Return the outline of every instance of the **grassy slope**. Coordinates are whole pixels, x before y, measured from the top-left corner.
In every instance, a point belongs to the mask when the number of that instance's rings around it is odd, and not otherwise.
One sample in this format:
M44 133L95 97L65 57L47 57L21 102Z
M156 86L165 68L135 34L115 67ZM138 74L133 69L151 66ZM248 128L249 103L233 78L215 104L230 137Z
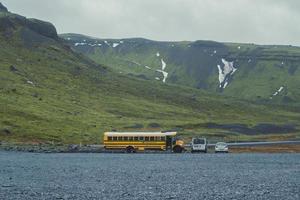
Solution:
M231 54L243 59L239 64L241 66L239 72L235 74L234 81L232 81L231 86L226 89L226 94L230 95L239 94L248 99L257 100L261 100L261 98L265 98L272 103L292 103L296 104L299 103L300 95L300 91L298 86L300 82L300 47L270 45L268 46L259 46L248 44L240 45L242 44L227 44L230 48ZM251 55L259 54L258 59L254 61L253 56L251 62L255 61L255 63L248 63L250 57L243 58L243 55ZM284 91L270 100L269 98L282 86L284 87ZM236 52L238 45L241 52L239 56Z
M217 137L229 140L240 139L275 138L271 135L247 136L221 130L208 129L202 124L207 122L220 123L242 123L251 126L263 122L279 124L293 123L298 124L300 120L299 110L295 108L258 105L212 94L194 89L172 85L164 84L154 81L145 81L127 77L111 71L105 67L97 65L80 55L74 53L60 42L47 38L40 43L36 43L32 46L24 45L21 26L14 31L14 36L7 40L1 33L0 41L0 141L36 142L43 141L50 141L68 143L100 143L104 131L115 129L120 130L164 130L177 128L181 135L188 137L194 134L203 135L212 138ZM277 139L300 137L298 132L276 135ZM153 128L154 124L160 127Z
M10 45L1 38L1 48L0 52L1 64L1 93L0 98L1 108L0 112L1 116L0 127L10 130L11 134L1 134L0 139L5 140L30 141L61 141L65 143L85 142L100 143L103 131L114 129L125 130L129 127L138 124L149 130L149 124L158 123L161 127L155 130L171 129L177 126L185 126L181 134L189 134L193 133L204 134L209 133L219 135L225 131L207 130L197 124L207 122L226 123L243 123L253 125L259 122L292 123L299 122L299 113L275 108L271 109L261 105L254 105L212 95L192 89L166 85L155 82L136 80L107 71L100 67L92 66L85 63L73 53L64 49L59 44L51 46L46 45L33 49L27 49L20 46ZM12 64L17 68L19 72L13 72L9 69ZM228 134L227 139L232 139L235 135ZM33 81L34 85L27 83L27 80ZM242 140L251 138L241 136Z
M272 103L289 103L298 104L300 97L300 90L298 86L300 81L300 48L289 46L270 46L249 44L219 43L206 41L188 42L158 42L140 39L124 39L124 43L114 48L105 44L100 47L78 46L73 48L84 53L95 61L112 67L113 70L119 73L129 74L154 80L156 76L162 79L162 74L154 71L162 66L160 60L162 57L167 64L166 70L169 74L167 81L172 83L200 88L213 92L219 91L218 86L218 73L217 64L222 65L221 58L234 61L234 66L238 68L237 72L233 76L227 88L222 91L226 95L250 100L261 101ZM62 37L71 37L70 43L77 41L81 41L85 38L88 43L94 43L96 40L99 44L105 40L92 39L78 35L67 34ZM275 97L271 99L270 98L282 85L285 90ZM110 44L117 43L121 40L107 40ZM160 57L156 57L156 52L160 52ZM150 66L152 70L147 69L143 66ZM141 65L134 64L139 62Z

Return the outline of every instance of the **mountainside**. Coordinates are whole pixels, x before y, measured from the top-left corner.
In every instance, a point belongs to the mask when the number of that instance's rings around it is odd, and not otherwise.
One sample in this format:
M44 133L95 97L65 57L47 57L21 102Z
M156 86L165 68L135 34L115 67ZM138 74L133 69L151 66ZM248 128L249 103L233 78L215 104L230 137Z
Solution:
M189 86L244 99L262 102L271 103L298 104L300 99L300 48L291 46L245 44L223 43L208 41L184 42L158 42L140 38L126 39L98 39L76 34L63 34L60 36L67 40L73 49L86 55L95 61L99 63L111 66L114 71L146 79L162 82Z
M183 86L165 84L161 81L151 80L142 80L133 76L128 76L115 71L112 67L108 67L98 64L86 57L73 51L66 42L58 37L54 26L50 23L24 17L10 13L0 7L0 130L0 141L33 142L90 143L101 143L103 131L118 130L177 130L185 139L195 134L214 139L236 140L293 139L300 137L300 122L299 106L279 106L256 104L250 102L237 100L230 98ZM165 59L167 66L161 70L167 70L169 60ZM161 60L165 55L161 49ZM106 51L113 51L110 47Z

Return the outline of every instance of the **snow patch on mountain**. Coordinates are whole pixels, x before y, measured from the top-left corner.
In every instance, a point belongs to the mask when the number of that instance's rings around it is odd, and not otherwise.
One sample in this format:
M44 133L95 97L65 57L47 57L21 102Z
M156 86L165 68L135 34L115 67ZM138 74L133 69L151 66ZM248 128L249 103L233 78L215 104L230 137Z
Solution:
M223 87L225 89L228 84L228 82L226 81Z
M164 78L163 77L163 81L165 84L168 74L166 71L164 71L166 67L166 64L164 60L162 58L161 61L161 66L162 64L161 70L157 70L157 71L162 73Z
M222 69L220 65L217 65L219 73L219 83L220 83L219 87L221 87L221 83L223 83L225 78L225 77L223 73Z
M277 96L279 93L283 91L284 87L282 85L273 95L273 96Z
M130 61L133 63L139 66L141 66L141 64L139 62L135 61Z
M269 98L271 99L275 96L276 96L284 90L284 87L282 86Z
M165 70L166 66L166 64L162 58L161 60L162 66L162 70Z
M27 79L27 83L34 86L34 83L32 81L28 80Z
M79 43L74 43L74 46L83 46L87 45L93 47L98 46L102 46L102 44L95 44L97 43L94 44L81 42Z
M82 43L75 43L74 46L82 46L88 44L86 43L80 42Z
M233 62L226 61L223 57L222 60L222 62L224 65L223 69L220 65L217 65L219 73L219 87L222 88L222 87L225 88L228 84L228 80L229 76L231 76L235 73L237 69L233 66Z
M162 70L159 69L155 71L160 72L163 74L163 81L165 84L168 74L168 73Z
M163 77L163 83L165 83L168 76L168 72L165 71L167 65L165 61L162 59L161 60L161 69L157 69L156 71L162 73ZM152 69L147 67L149 66L145 66L146 68L150 69Z
M160 55L159 51L158 53L157 51L156 56L159 57Z
M118 44L120 43L113 43L113 46L112 47L114 48L120 45Z
M150 69L152 69L148 66L145 66L145 68Z

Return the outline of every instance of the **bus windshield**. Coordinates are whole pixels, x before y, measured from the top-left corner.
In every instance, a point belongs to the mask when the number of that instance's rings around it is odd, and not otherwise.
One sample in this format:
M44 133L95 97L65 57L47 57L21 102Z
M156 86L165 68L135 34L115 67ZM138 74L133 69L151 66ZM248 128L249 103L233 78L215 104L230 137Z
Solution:
M194 139L193 142L195 144L205 144L205 140L203 139Z

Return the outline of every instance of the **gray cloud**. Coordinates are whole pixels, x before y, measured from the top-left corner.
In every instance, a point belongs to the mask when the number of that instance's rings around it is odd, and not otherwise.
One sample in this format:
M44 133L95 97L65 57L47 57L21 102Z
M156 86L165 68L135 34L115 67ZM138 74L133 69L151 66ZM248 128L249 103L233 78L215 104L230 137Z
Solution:
M7 6L10 11L30 17L38 18L54 23L60 33L72 32L84 34L102 38L112 38L143 37L156 40L211 40L233 42L241 42L267 44L290 44L300 46L300 1L298 0L42 0L2 0L2 3Z

